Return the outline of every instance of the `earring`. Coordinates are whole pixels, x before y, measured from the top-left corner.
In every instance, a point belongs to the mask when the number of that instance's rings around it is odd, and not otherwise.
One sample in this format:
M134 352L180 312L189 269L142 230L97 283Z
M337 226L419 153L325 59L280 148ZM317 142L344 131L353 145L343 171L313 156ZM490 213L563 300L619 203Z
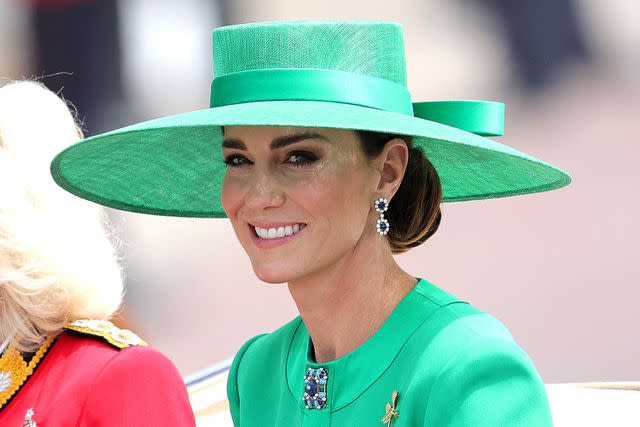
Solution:
M376 199L374 203L374 207L377 212L380 213L380 218L376 222L376 231L382 236L387 235L389 231L390 227L388 220L384 217L384 213L388 210L389 202L386 198L381 197Z

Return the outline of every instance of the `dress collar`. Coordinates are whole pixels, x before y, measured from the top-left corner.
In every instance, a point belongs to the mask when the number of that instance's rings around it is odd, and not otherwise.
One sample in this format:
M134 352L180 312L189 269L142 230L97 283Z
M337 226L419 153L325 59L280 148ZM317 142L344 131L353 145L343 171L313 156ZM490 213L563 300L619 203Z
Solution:
M437 308L460 300L420 278L417 284L400 302L374 335L353 351L335 360L324 363L315 363L310 355L311 343L308 331L301 318L293 335L287 357L286 366L286 379L290 393L302 410L306 410L303 398L305 386L304 378L308 368L323 368L328 372L327 391L327 407L333 411L348 405L356 399L387 370L410 337Z

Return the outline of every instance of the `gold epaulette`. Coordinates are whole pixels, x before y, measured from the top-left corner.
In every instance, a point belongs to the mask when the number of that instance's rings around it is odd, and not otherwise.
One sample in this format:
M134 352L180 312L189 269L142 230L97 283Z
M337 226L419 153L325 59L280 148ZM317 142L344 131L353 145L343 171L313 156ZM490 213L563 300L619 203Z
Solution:
M117 348L122 349L132 346L147 346L147 343L132 332L128 330L119 328L109 321L103 320L82 319L68 323L64 329L100 338Z

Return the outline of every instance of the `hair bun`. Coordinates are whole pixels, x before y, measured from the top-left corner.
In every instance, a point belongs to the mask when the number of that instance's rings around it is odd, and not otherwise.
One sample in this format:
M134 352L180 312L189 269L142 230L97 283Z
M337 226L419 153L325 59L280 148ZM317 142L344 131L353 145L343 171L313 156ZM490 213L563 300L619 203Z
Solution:
M402 253L423 243L437 231L441 221L441 213L440 206L442 195L440 179L434 167L421 150L410 146L408 164L403 180L393 199L387 216L392 225L389 235L389 239L393 253Z

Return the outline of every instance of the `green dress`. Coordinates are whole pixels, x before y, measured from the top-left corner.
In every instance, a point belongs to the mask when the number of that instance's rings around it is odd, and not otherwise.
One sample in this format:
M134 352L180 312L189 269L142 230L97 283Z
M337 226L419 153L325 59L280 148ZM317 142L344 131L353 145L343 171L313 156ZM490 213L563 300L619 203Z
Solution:
M543 382L528 356L515 342L511 334L501 322L421 279L400 303L376 333L356 350L336 360L320 364L314 362L309 334L300 317L272 333L255 337L242 346L234 360L228 378L228 395L232 417L236 427L265 426L327 426L369 427L388 425L381 420L386 416L394 427L407 426L552 426L552 420ZM394 391L398 394L394 403L391 398Z

